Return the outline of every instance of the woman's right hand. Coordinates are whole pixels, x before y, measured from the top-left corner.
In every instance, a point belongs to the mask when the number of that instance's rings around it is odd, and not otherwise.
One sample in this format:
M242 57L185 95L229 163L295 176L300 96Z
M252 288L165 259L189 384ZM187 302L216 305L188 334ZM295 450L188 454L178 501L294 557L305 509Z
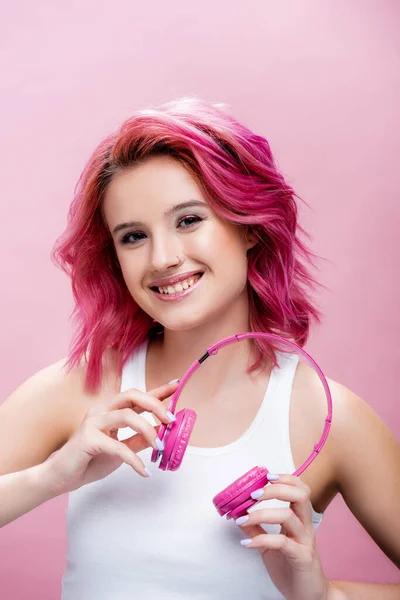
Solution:
M168 417L167 412L161 401L169 397L176 390L178 383L174 382L162 386L146 393L133 389L120 393L107 403L98 404L90 408L80 426L63 447L45 461L47 481L52 491L57 495L72 491L86 484L103 478L115 470L124 462L130 465L141 476L148 477L145 466L136 453L150 446L157 449L156 440L159 426L154 427L139 414L144 411L152 412L160 422L168 424L176 420ZM117 440L118 428L129 427L138 433L122 441Z

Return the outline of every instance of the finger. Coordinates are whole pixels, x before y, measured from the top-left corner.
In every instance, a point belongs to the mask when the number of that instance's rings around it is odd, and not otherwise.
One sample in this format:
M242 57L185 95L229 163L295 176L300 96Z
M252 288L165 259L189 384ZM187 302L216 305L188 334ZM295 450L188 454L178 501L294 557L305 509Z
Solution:
M283 474L279 474L279 478L278 482L281 483L291 485L297 487L299 487L307 491L309 491L309 487L306 483L302 481L300 477L290 474L285 473ZM271 481L272 484L275 481Z
M146 478L149 476L145 468L143 461L131 450L124 444L108 436L99 430L94 429L91 433L88 451L90 454L97 455L103 453L112 456L119 457L124 462L129 465L140 475Z
M284 507L280 508L271 508L256 510L250 514L236 519L236 524L242 527L245 532L252 526L264 524L278 524L284 527L285 535L286 535L294 539L300 543L307 543L308 539L307 532L303 524L298 517L290 507Z
M178 387L179 381L180 380L174 380L170 382L169 382L158 387L148 391L147 393L160 399L164 399L171 395L171 389L174 390Z
M138 415L130 408L125 408L104 413L92 419L91 424L103 432L108 432L113 429L128 427L141 434L146 441L155 449L160 450L164 450L163 443L158 439L156 429L147 421L142 417Z
M161 400L168 398L175 390L178 384L167 384L158 388L151 393L145 393L135 389L130 389L115 396L106 406L108 411L124 408L130 408L138 414L144 411L152 412L162 423L169 424L175 420L163 405Z
M129 449L136 453L137 453L149 447L150 445L146 439L140 434L135 434L129 438L122 440L122 443L128 446ZM158 434L159 427L160 426L156 426L155 429Z
M282 534L263 534L250 539L241 540L241 545L246 548L252 548L257 549L262 553L263 553L269 550L276 550L281 551L284 555L293 560L304 562L312 561L312 550L307 546L298 543Z
M282 483L291 486L295 486L302 490L301 498L291 507L292 509L302 522L308 529L313 531L312 516L311 493L310 487L297 476L289 474L282 474Z
M300 519L304 526L310 527L312 524L312 512L310 498L310 488L296 476L284 474L279 476L279 481L272 482L263 488L252 493L252 497L260 501L275 499L290 502L290 507Z
M261 534L266 534L266 531L259 525L252 525L250 526L245 528L244 526L240 526L240 528L243 532L243 533L246 537L247 538L251 538L251 539Z

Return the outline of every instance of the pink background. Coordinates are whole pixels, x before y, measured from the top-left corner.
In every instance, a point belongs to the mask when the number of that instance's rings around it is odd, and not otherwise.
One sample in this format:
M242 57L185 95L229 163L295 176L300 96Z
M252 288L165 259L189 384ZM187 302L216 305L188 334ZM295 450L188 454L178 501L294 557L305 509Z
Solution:
M203 0L195 4L177 0L138 3L124 0L103 3L92 0L62 2L17 0L1 4L1 153L2 175L0 257L1 279L1 399L29 375L66 354L70 332L68 319L72 306L68 279L51 265L48 254L57 235L62 231L76 178L96 143L135 109L190 93L229 104L234 114L269 139L281 169L312 209L303 212L302 222L313 236L312 248L328 260L322 263L321 280L331 291L320 292L319 303L325 314L324 326L314 332L308 346L328 375L362 395L400 439L398 392L395 385L395 366L399 356L399 282L395 247L398 243L400 61L399 44L399 2L387 0L275 2L264 0L242 2ZM47 503L0 531L0 590L6 599L40 598L47 600L59 598L65 551L64 512L66 496ZM317 537L326 573L331 578L384 582L400 581L398 571L374 544L338 497L328 510Z

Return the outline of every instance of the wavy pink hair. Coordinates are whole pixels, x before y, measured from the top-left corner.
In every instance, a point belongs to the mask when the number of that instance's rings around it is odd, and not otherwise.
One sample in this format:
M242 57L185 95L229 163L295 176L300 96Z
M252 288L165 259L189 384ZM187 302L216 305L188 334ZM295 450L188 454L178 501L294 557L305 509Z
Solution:
M191 98L184 98L156 108L137 112L115 132L98 145L79 178L68 214L68 222L65 232L56 240L51 259L71 277L75 306L73 313L77 326L67 363L69 371L84 358L87 364L86 388L95 391L101 382L103 352L111 347L117 351L119 373L128 356L154 331L153 321L133 300L124 282L109 231L103 218L102 203L107 187L115 174L153 155L167 154L182 162L200 184L211 207L220 216L245 228L259 241L248 253L248 287L251 330L276 333L301 345L307 341L311 319L321 319L308 293L317 285L309 270L315 257L299 238L299 233L307 235L299 225L296 200L297 196L277 169L267 140L251 131L228 114L222 106ZM250 368L256 369L263 360L263 354L271 354L271 347L257 339L258 360Z

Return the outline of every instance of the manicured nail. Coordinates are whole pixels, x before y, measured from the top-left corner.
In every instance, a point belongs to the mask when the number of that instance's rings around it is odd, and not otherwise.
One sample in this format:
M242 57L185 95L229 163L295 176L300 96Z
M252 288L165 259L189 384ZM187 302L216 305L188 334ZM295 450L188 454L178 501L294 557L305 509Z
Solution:
M246 516L247 515L240 517L235 521L237 525L241 525L245 523L249 520L249 516L248 515Z
M251 539L243 539L245 540L241 540L240 544L243 546L245 546L249 545L252 541Z
M264 489L262 488L257 490L256 490L251 493L251 498L255 500L258 499L264 495Z
M167 411L166 414L167 417L170 422L172 422L176 421L176 418L174 414L169 411Z
M153 476L152 475L151 471L146 467L144 469L146 473L148 476L149 477Z
M179 379L175 379L168 382L170 384L175 383L181 381Z
M157 437L155 441L155 444L157 448L159 451L163 451L165 450L165 446L163 440L161 440Z
M267 479L270 481L278 481L279 479L279 475L274 473L270 473L270 471L267 475Z

